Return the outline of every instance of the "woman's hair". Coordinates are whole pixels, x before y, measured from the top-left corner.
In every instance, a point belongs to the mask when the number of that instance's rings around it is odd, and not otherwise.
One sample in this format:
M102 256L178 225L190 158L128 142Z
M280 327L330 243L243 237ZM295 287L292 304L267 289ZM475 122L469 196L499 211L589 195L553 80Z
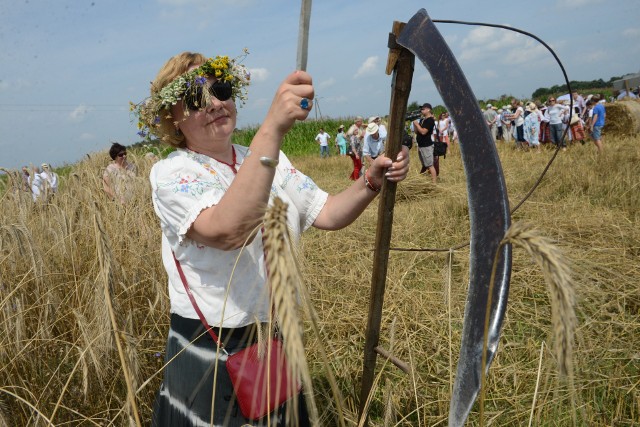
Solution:
M116 142L114 142L111 147L109 151L109 154L113 161L116 157L121 151L126 151L126 147Z
M187 72L190 68L204 64L208 60L205 56L199 53L187 52L183 52L169 59L160 70L157 75L155 80L151 83L151 96L155 95L164 87L170 83L177 77ZM157 126L156 131L162 142L166 143L174 147L185 147L185 141L184 136L176 126L170 110L164 110L159 118L160 122Z

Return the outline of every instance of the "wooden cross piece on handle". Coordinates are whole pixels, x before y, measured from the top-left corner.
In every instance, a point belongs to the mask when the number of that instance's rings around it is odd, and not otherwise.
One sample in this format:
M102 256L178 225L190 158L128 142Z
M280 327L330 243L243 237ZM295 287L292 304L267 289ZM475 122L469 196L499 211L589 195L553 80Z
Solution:
M397 183L384 180L379 201L374 258L372 271L371 292L365 343L362 382L361 387L359 413L360 419L365 418L363 426L367 426L366 413L368 397L374 381L377 352L388 353L380 350L378 345L380 332L382 310L393 220L393 216L396 188ZM400 33L405 24L395 21L389 37L389 54L386 72L389 74L393 73L389 120L388 138L386 142L385 155L394 160L402 148L402 143L405 132L405 118L412 80L415 59L413 54L396 43L396 38ZM398 366L391 357L385 356Z

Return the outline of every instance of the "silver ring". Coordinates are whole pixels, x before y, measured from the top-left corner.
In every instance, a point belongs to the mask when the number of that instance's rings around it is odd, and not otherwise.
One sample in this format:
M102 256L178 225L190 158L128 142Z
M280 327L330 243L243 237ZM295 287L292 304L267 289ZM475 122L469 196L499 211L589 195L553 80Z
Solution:
M300 106L301 108L306 110L310 110L310 102L308 98L302 98L300 102Z

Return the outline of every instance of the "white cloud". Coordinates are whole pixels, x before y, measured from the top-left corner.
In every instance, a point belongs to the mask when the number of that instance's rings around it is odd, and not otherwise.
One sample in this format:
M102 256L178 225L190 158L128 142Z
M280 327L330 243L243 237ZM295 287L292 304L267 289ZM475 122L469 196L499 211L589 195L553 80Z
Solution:
M328 97L327 100L334 103L343 104L348 102L350 98L346 96L342 95L338 95L340 96L330 97Z
M516 65L538 60L545 57L548 53L545 47L533 39L527 38L519 34L509 31L486 27L480 27L469 32L468 36L463 39L461 43L462 51L460 55L461 61L472 62L488 60L495 64Z
M90 141L95 139L96 138L94 134L88 133L82 133L79 137L80 140L85 141Z
M498 57L498 58L506 52L512 49L518 49L525 43L525 39L512 31L502 30L486 27L480 27L470 31L467 37L462 40L461 45L462 51L460 55L460 60L473 61L483 59Z
M378 66L379 58L378 56L371 56L366 59L362 64L356 73L354 77L355 78L361 77L372 73L376 68Z
M323 81L316 85L318 88L323 89L328 88L335 85L336 81L336 79L334 78L330 78L328 79Z
M270 74L268 70L265 68L251 68L249 70L251 77L251 81L259 82L264 81L266 81Z
M494 78L498 77L498 73L495 70L491 69L488 69L481 71L480 75L483 77L488 78Z
M69 115L70 120L77 122L83 121L89 112L93 111L93 108L81 104L72 111Z
M548 50L542 45L533 40L528 40L520 46L512 48L506 52L502 59L504 64L511 65L530 64L545 58L551 59L552 57Z
M607 52L601 49L597 50L593 50L586 53L582 55L580 59L583 63L590 64L601 61L604 61L607 57Z
M22 79L18 79L14 81L0 80L0 91L6 91L10 90L15 91L30 87L32 85L26 80Z
M558 7L565 8L572 8L583 7L589 5L598 4L603 2L603 0L558 0L557 3Z
M640 37L640 28L628 28L623 31L623 35L626 37L632 38L636 38Z

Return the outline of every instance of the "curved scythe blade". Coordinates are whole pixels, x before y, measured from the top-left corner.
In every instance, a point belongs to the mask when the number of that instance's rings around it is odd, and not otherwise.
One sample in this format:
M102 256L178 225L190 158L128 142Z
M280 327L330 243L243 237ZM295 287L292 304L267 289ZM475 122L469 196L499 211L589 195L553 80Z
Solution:
M476 98L454 56L425 10L421 9L411 18L396 41L421 60L428 70L455 123L459 136L461 154L466 174L471 231L470 248L470 276L469 291L466 303L460 355L450 408L449 426L463 426L480 389L484 328L493 260L499 245L510 224L510 214L505 183L495 144L478 105ZM511 246L504 246L501 251L490 311L486 365L484 369L488 370L497 348L508 295L511 264Z

